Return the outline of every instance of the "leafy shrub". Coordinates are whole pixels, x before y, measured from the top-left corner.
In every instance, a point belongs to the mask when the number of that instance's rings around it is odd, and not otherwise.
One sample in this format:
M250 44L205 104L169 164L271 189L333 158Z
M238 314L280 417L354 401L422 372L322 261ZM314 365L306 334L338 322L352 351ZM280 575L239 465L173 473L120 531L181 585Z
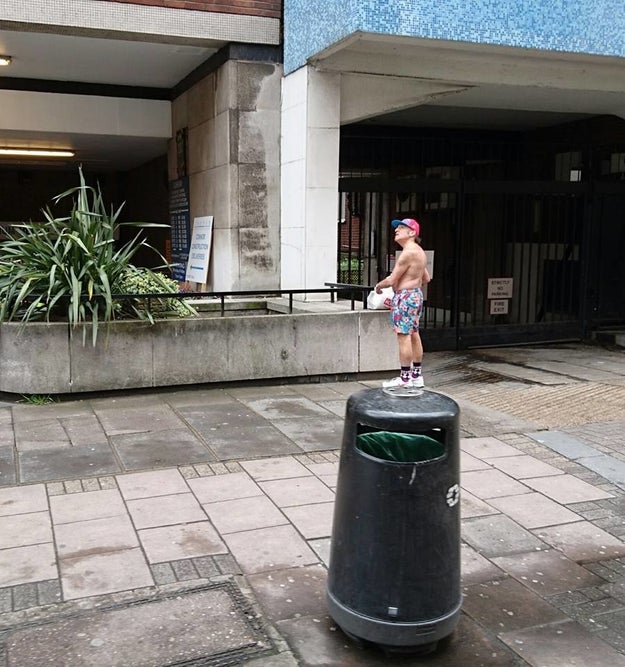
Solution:
M48 206L43 211L46 220L42 223L26 223L15 226L8 240L0 245L0 321L64 320L71 324L70 331L83 324L83 344L88 328L95 346L100 321L109 321L115 319L117 305L112 296L112 285L118 283L122 276L137 270L130 261L140 247L149 247L140 230L133 239L116 249L114 236L121 208L108 211L102 199L100 189L87 186L81 169L79 169L80 185L54 197L54 204L71 197L71 213L65 217L55 217ZM120 223L128 226L151 227L164 225L141 223Z
M140 295L171 293L179 293L178 282L159 272L155 272L145 268L134 268L125 270L114 285L114 294L135 294ZM184 317L197 314L196 310L181 299L157 297L149 300L145 299L119 300L119 314L130 314L139 317L146 317L152 321L154 315L162 315L173 314L179 317Z

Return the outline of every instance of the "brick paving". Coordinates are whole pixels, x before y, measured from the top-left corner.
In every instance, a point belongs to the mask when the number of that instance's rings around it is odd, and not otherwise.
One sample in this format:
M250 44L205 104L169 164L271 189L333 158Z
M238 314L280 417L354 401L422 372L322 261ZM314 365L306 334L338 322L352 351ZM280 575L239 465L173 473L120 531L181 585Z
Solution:
M223 629L223 614L230 614L240 642L217 632L208 643L181 619L177 631L185 640L133 663L158 666L178 655L178 664L323 665L386 665L389 658L375 649L363 650L347 639L327 615L324 596L344 408L350 393L380 384L379 378L356 382L186 389L80 399L39 406L5 401L0 408L3 439L0 443L0 667L40 665L47 646L51 664L63 665L64 649L74 665L100 664L102 647L108 647L108 664L129 664L133 641L138 647L156 628L149 613L129 629L120 625L127 607L150 602L165 618L177 616L185 599L195 622ZM461 406L463 611L458 629L432 657L400 659L402 664L459 665L625 665L625 487L620 477L624 454L625 354L593 347L567 345L503 350L429 354L425 360L427 387L454 397ZM78 637L85 633L90 643L79 650ZM62 650L69 627L76 637ZM247 625L250 612L259 626Z

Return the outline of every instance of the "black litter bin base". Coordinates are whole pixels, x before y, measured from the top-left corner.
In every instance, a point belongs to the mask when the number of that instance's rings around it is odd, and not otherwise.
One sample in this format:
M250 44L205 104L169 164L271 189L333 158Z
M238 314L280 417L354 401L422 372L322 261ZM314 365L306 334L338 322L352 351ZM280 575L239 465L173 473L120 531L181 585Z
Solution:
M422 622L390 622L366 616L341 604L328 590L326 596L329 614L345 634L356 641L374 645L389 652L422 652L422 647L427 647L428 651L435 649L438 641L452 634L458 623L461 611L461 603L451 612L438 618Z

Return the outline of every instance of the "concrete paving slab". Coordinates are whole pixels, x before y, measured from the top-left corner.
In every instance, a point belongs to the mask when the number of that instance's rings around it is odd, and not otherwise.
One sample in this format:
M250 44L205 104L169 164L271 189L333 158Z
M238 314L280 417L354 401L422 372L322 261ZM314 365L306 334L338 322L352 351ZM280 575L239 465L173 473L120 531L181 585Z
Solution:
M160 398L162 401L178 411L182 408L192 407L205 408L218 404L224 404L231 403L234 399L225 390L216 388L202 388L197 386L193 386L186 389L182 389L177 391L165 391L160 394Z
M74 446L87 445L107 442L107 437L97 418L93 413L87 415L71 416L60 419L61 424L68 436L73 447Z
M489 504L508 516L525 528L530 529L582 521L583 517L539 493L530 493L526 494L494 498L489 499Z
M174 469L167 470L159 470L125 474L116 476L116 481L123 496L127 500L165 495L170 495L188 492L189 489L184 479L178 470Z
M59 559L59 566L64 600L71 600L138 588L154 585L152 574L139 547L125 550L95 553L73 558Z
M231 397L243 402L247 400L260 400L274 396L292 396L297 394L296 389L293 385L285 384L280 384L269 386L244 386L228 388L225 392Z
M529 492L528 488L508 475L497 470L490 469L466 472L462 475L461 482L461 486L475 496L483 500L501 496L516 495L524 494Z
M608 480L621 488L625 488L625 461L620 460L608 455L597 455L599 456L581 457L577 459L577 462Z
M127 504L134 526L138 529L170 525L180 523L190 523L205 520L207 516L193 494L189 492L172 495L165 495L156 497L128 500Z
M94 411L108 436L142 432L151 432L159 430L169 431L183 428L184 424L171 408L154 396L149 400L145 397L136 397L132 396L113 403L93 402Z
M321 563L322 563L327 567L329 566L331 545L331 538L321 538L319 539L308 540L308 544L310 547L318 557Z
M334 502L327 502L291 507L286 507L282 510L289 520L302 535L306 539L314 539L331 536L334 507Z
M308 477L294 478L289 479L258 482L261 488L273 501L280 508L290 507L298 505L306 505L314 503L330 502L334 500L334 493L324 484L313 476Z
M326 409L329 412L343 419L345 417L347 401L346 399L342 399L338 400L328 400L320 401L319 405Z
M519 480L544 476L550 476L559 474L563 474L563 471L536 458L528 455L522 455L520 456L502 457L486 459L487 463L516 479Z
M388 667L391 663L409 667L420 667L424 665L431 665L437 667L457 667L461 665L487 667L516 667L515 657L508 648L493 637L488 636L470 619L463 615L456 631L452 636L440 643L438 652L426 657L404 656L390 657L377 648L358 648L328 617L308 616L276 622L278 629L286 638L300 660L300 664L310 667Z
M461 574L463 587L477 583L484 583L505 577L506 573L498 567L490 560L480 554L470 546L466 544L461 544Z
M5 549L13 547L44 543L53 541L49 512L37 512L27 514L11 515L0 517L0 549Z
M96 491L52 496L50 500L50 510L53 522L57 525L62 524L122 515L126 515L126 508L120 493L116 488Z
M204 438L210 438L215 432L219 432L229 428L240 427L260 427L266 425L266 421L259 415L240 401L229 397L227 402L212 403L205 406L194 406L178 408L177 412L194 430Z
M605 581L559 552L554 550L544 550L511 556L494 558L492 562L498 567L512 576L524 585L543 596L548 596L600 585Z
M490 504L473 496L470 492L463 490L460 497L461 503L461 518L468 518L496 514L500 512Z
M204 437L207 444L219 460L224 461L245 458L276 456L301 453L303 451L280 431L271 424L265 423L263 425L227 427L219 429Z
M314 564L318 562L318 558L305 542L291 526L285 525L229 534L224 536L224 540L244 573L249 574Z
M52 542L40 544L23 546L0 550L0 587L13 586L26 583L43 581L57 578L58 574L55 551Z
M313 401L302 396L280 396L276 397L272 396L267 398L252 400L243 400L250 408L263 417L272 421L280 419L298 419L314 417L328 417L328 412Z
M562 623L554 624L512 632L502 633L500 639L531 665L539 665L543 667L563 667L564 665L602 667L623 667L625 663L625 657L577 623L569 621Z
M230 533L287 524L288 520L282 512L265 496L236 499L212 503L205 505L205 509L212 523L223 536Z
M259 460L241 461L241 466L257 481L264 481L297 477L301 477L312 474L312 470L295 459L291 457L279 457L277 458L267 458Z
M83 521L55 526L55 541L58 555L60 559L83 558L90 555L131 549L139 546L139 540L128 517L124 515Z
M328 415L321 417L302 417L298 419L273 419L273 424L303 451L307 452L327 450L334 450L341 447L344 421L337 417Z
M563 431L554 430L551 431L527 432L527 436L557 452L566 457L574 460L581 457L599 456L600 452L592 447L587 443Z
M540 539L561 551L569 558L579 563L605 560L613 558L619 558L625 556L625 543L589 522L585 521L572 524L556 526L533 531Z
M513 579L509 578L470 586L464 588L463 610L477 622L494 632L499 633L520 630L538 625L568 620L566 616L559 610L544 600L537 594Z
M478 459L491 459L497 457L504 457L519 456L523 453L511 446L494 437L477 437L473 438L460 438L460 447L462 451Z
M508 517L501 515L462 520L462 536L465 541L480 553L489 558L535 550L544 547L544 543L534 535L517 524Z
M202 505L215 502L263 495L261 488L245 473L228 473L230 474L218 475L209 477L195 478L187 480L189 486L199 501Z
M534 478L527 478L523 480L523 483L535 490L562 504L567 504L591 501L614 497L613 495L575 477L568 474L552 476Z
M41 484L36 484L0 489L0 516L12 515L43 511L47 511L48 507L48 502L45 485Z
M243 664L243 660L271 651L271 643L262 631L249 620L249 612L237 599L227 587L215 587L135 604L130 606L98 609L73 615L40 625L36 624L12 630L7 640L7 655L9 664L24 667L39 667L44 664L72 667L153 667L157 665L190 664L224 664L229 659L228 664Z
M212 525L207 520L190 524L183 524L138 530L138 535L149 563L154 563L226 553L227 549Z
M307 566L260 573L249 576L248 581L269 619L273 621L309 615L323 616L327 614L326 593L327 570L321 564Z
M163 430L146 433L134 433L112 436L110 440L126 470L148 469L156 467L166 467L217 460L214 454L208 449L191 433L185 429Z
M35 482L82 478L97 475L105 475L112 474L122 471L109 445L86 445L61 449L39 450L20 452L18 458L21 482Z
M6 446L0 446L0 487L12 485L16 483L17 473L14 448L11 444ZM12 430L9 434L0 427L0 442L5 443L12 442L13 436Z
M47 419L35 420L23 422L19 421L15 423L14 428L15 443L16 447L19 451L25 451L45 449L57 449L71 446L70 438L64 429L58 418L51 417Z
M466 452L461 450L460 455L460 467L461 473L477 470L487 470L491 468L490 464Z
M306 398L321 404L326 401L340 400L344 396L335 390L329 387L327 383L317 383L315 384L298 384L296 388L297 393Z
M15 424L48 419L56 419L81 416L93 414L91 402L80 400L73 400L65 402L58 402L56 401L42 405L38 405L26 403L18 403L13 405L10 409L12 415L12 419Z

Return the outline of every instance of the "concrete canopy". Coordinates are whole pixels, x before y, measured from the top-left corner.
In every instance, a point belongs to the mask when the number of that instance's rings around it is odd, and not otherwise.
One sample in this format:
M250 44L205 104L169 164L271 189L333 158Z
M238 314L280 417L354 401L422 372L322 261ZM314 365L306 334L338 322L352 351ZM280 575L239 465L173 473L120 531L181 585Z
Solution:
M356 33L319 53L308 62L319 71L341 73L341 125L357 122L411 126L483 127L514 130L553 125L587 116L610 115L625 117L625 71L622 58L473 44L368 33Z

